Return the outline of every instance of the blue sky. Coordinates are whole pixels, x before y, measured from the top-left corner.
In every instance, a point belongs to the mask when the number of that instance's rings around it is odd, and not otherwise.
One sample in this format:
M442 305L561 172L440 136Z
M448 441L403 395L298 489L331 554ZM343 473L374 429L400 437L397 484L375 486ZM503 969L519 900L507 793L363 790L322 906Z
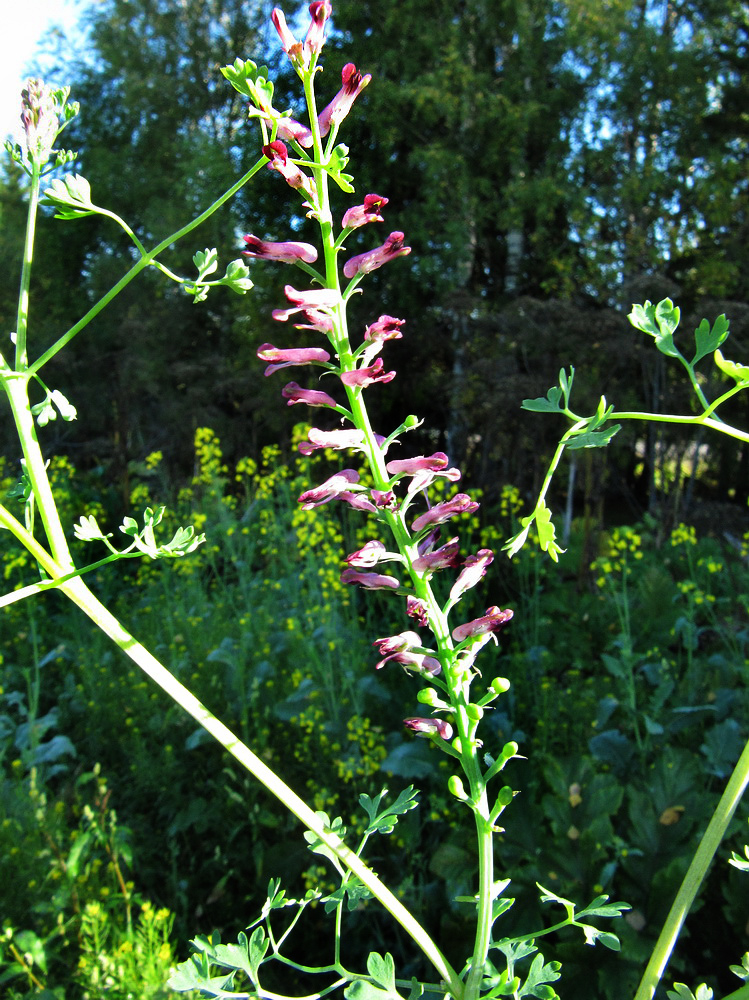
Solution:
M26 71L35 54L39 42L47 31L56 25L68 30L74 26L81 11L86 4L84 0L17 0L3 17L3 30L0 34L0 142L17 131L20 108L20 90L26 78ZM61 84L65 81L50 81Z

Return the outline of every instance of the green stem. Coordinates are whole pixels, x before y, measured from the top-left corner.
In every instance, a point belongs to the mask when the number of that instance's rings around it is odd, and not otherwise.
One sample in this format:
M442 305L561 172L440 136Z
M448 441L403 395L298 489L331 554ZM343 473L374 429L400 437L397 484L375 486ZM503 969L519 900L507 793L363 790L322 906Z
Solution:
M696 851L659 936L635 996L635 1000L651 1000L660 981L686 917L749 781L749 743L747 743L726 786L723 794Z
M701 414L694 416L671 414L663 414L634 411L614 411L610 415L610 419L624 419L674 423L688 425L705 426L742 441L749 442L749 432L740 430L717 419Z
M160 242L154 249L143 256L82 318L61 337L28 368L31 373L37 372L89 323L143 270L154 263L154 259L163 251L204 222L224 204L254 176L268 160L263 156L254 164L252 168L195 219Z
M41 169L35 157L31 159L32 167L24 250L18 304L16 327L16 346L15 367L17 371L25 370L27 363L27 348L26 344L29 306L29 291L34 248L35 230L40 188Z

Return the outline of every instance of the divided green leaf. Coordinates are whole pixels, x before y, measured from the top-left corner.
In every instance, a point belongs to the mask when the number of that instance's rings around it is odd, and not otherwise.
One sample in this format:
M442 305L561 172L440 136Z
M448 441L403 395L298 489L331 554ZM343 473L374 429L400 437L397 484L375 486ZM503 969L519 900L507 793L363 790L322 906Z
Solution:
M695 332L696 351L691 363L695 364L705 356L715 351L725 340L729 334L729 323L724 314L720 314L711 328L707 319L703 319Z
M369 816L369 824L365 833L378 832L382 834L390 834L395 826L399 816L418 806L418 793L413 786L409 786L402 790L395 801L378 813L382 800L387 793L386 787L373 799L365 793L360 794L359 802Z

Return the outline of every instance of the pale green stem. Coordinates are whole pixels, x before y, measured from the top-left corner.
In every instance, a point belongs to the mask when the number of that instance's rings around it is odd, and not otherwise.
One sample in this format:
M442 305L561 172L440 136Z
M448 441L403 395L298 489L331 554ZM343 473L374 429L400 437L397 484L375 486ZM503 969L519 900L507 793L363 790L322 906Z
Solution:
M727 784L723 794L696 851L659 936L635 996L635 1000L651 1000L663 974L686 917L749 781L749 743L747 743ZM749 987L743 987L736 996L741 996L745 989L749 995Z
M31 157L32 168L24 249L18 304L16 328L16 349L15 366L17 371L25 370L27 363L27 353L26 340L28 321L30 278L33 259L36 217L37 213L40 187L41 169L35 157Z

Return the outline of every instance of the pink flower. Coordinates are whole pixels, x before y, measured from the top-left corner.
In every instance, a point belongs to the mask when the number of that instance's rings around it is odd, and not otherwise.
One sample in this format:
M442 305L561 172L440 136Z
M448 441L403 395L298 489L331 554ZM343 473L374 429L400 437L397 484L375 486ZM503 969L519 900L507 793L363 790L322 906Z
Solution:
M380 316L376 322L366 328L364 335L364 339L372 342L403 338L399 328L404 325L405 320L395 318L386 314Z
M407 607L406 612L408 616L415 619L422 627L428 626L429 618L427 606L424 600L410 595L407 598Z
M367 194L362 205L354 206L348 209L342 218L342 229L357 228L369 223L384 221L379 212L390 200L376 194Z
M429 718L408 718L403 721L405 726L419 736L429 737L436 736L446 741L451 739L453 732L452 726L444 720Z
M311 56L317 56L321 50L324 42L324 29L326 21L330 17L332 10L331 4L325 0L316 0L309 5L309 12L311 16L311 22L305 39L304 48Z
M358 483L359 475L355 470L345 469L332 476L319 486L306 491L299 496L298 502L302 504L303 509L307 510L325 504L338 497L341 492L350 490L351 485Z
M268 168L279 173L292 188L303 191L309 200L314 200L315 194L314 182L289 158L287 148L283 142L277 139L262 148L262 153L269 159Z
M283 12L277 8L272 11L271 19L280 37L283 49L289 57L295 69L308 68L313 60L319 53L324 42L324 30L325 24L331 13L331 4L325 0L317 0L309 5L311 20L304 43L299 43L289 30Z
M352 569L343 570L340 580L344 583L358 584L366 589L397 589L400 585L398 580L390 576L373 573L363 573Z
M421 639L419 635L412 631L406 631L392 636L380 638L372 643L378 647L381 655L388 655L417 647L421 647Z
M365 435L363 431L356 429L344 429L328 431L323 431L316 428L311 428L308 433L308 441L300 443L299 450L303 455L308 455L317 450L328 448L338 450L349 448L361 449L364 443Z
M359 274L365 274L377 269L394 258L410 254L411 248L404 245L404 234L398 231L391 233L382 246L351 258L345 264L343 270L345 277L350 279Z
M395 495L392 490L384 491L373 489L370 491L370 495L374 503L377 508L395 508Z
M487 609L485 616L475 619L453 629L452 636L456 641L461 642L467 638L496 632L509 623L513 616L513 611L509 609L502 611L496 605Z
M300 260L310 264L316 261L318 256L316 248L310 244L299 242L265 242L250 234L243 237L248 249L242 252L243 256L248 257L268 259L288 263L295 263Z
M438 504L415 519L412 526L415 532L429 526L439 524L461 513L469 513L478 509L479 504L471 499L468 495L458 493L451 500Z
M433 551L422 554L413 561L413 568L418 572L433 572L440 569L455 566L459 556L459 540L457 535L439 548Z
M284 289L287 298L292 304L292 308L281 310L274 310L272 314L274 319L281 321L287 321L290 316L299 313L303 314L305 318L315 317L319 314L319 310L332 309L341 301L338 293L331 289L312 289L304 291L299 291L287 284Z
M263 374L267 376L280 369L290 366L312 364L325 364L331 359L327 351L319 348L297 349L279 349L267 343L260 346L257 351L257 357L270 363Z
M295 68L307 68L309 64L309 53L290 31L287 25L284 13L278 8L274 8L271 14L271 19L279 35L284 50Z
M387 552L385 545L381 542L377 540L369 540L363 547L347 556L345 560L351 568L360 569L366 569L374 567Z
M279 116L271 119L277 123L276 138L283 141L294 141L304 148L311 148L314 142L313 134L308 127L288 116Z
M383 658L376 665L376 669L380 669L392 661L400 664L407 670L411 669L420 672L425 672L433 676L441 672L441 664L435 657L423 652L418 652L414 650L421 647L421 640L417 632L407 631L396 635L379 639L375 641Z
M448 463L448 458L446 454L441 452L437 452L430 456L419 456L408 459L398 460L394 460L387 463L386 469L392 475L406 475L411 476L422 470L437 471L445 469Z
M368 512L369 513L376 513L377 509L373 503L366 496L349 492L344 492L339 495L338 499L347 503L354 509Z
M383 372L383 360L377 357L372 366L364 368L359 368L351 371L343 372L340 377L343 383L351 387L358 387L363 388L377 382L389 382L396 376L396 371Z
M347 63L342 70L342 86L339 92L318 116L318 120L321 136L326 136L333 125L338 125L348 114L356 98L371 80L371 75L362 76L353 63Z
M451 589L449 597L451 602L457 601L463 593L477 584L484 575L488 566L494 560L494 553L489 549L482 549L476 554L467 558L462 570Z
M282 390L282 394L283 398L287 399L289 406L299 403L305 403L311 406L335 407L337 405L335 400L325 392L316 390L309 390L301 388L296 382L289 382Z

